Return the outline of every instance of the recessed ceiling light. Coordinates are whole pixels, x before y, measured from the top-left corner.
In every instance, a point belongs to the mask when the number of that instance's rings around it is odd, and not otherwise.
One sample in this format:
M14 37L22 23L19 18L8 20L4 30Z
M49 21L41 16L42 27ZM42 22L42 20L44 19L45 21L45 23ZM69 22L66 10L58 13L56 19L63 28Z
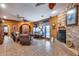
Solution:
M5 19L8 17L4 16L2 17Z
M2 9L3 8L6 8L6 5L5 4L1 4Z
M51 12L53 13L51 14L54 14L58 12L55 10Z

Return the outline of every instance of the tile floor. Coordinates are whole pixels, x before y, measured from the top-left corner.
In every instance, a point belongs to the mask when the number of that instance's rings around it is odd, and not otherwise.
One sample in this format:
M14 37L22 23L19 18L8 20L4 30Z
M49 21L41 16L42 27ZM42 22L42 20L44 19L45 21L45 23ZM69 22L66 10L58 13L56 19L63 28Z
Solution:
M4 38L4 42L1 46L0 44L0 55L3 56L68 56L66 55L70 56L68 55L73 56L73 55L76 56L77 54L78 53L74 50L72 50L68 48L63 44L58 41L52 42L53 41L49 41L45 39L42 40L34 39L31 41L33 43L29 46L23 46L18 43L13 42L13 41L10 37L6 36Z

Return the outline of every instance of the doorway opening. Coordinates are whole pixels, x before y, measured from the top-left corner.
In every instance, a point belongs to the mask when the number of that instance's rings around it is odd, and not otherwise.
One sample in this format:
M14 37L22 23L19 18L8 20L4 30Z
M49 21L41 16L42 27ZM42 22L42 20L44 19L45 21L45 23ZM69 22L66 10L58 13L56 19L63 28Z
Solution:
M9 29L8 25L3 25L3 29L4 35L8 35L9 31Z
M50 31L50 25L49 24L45 24L44 26L43 24L42 31L43 37L47 38L45 39L50 39L51 38Z

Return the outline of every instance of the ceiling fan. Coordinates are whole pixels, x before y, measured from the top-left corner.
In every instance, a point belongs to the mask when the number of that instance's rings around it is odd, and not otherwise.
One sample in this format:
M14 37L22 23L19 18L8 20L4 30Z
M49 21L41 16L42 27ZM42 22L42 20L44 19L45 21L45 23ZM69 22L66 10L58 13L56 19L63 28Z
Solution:
M20 14L15 15L11 13L7 12L7 14L15 18L15 20L19 21L21 20L23 21L27 21L29 20L25 19L25 17L20 15ZM17 20L17 19L18 19L19 20Z
M18 14L17 13L17 18L23 21L29 21L25 19L25 17Z

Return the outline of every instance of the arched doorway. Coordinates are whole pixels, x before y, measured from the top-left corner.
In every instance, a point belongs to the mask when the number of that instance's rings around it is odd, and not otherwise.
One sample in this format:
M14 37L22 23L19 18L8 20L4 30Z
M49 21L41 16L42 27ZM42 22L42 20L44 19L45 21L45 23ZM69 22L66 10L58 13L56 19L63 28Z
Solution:
M30 26L31 25L26 24L22 24L19 29L20 29L20 33L29 33L31 29Z

